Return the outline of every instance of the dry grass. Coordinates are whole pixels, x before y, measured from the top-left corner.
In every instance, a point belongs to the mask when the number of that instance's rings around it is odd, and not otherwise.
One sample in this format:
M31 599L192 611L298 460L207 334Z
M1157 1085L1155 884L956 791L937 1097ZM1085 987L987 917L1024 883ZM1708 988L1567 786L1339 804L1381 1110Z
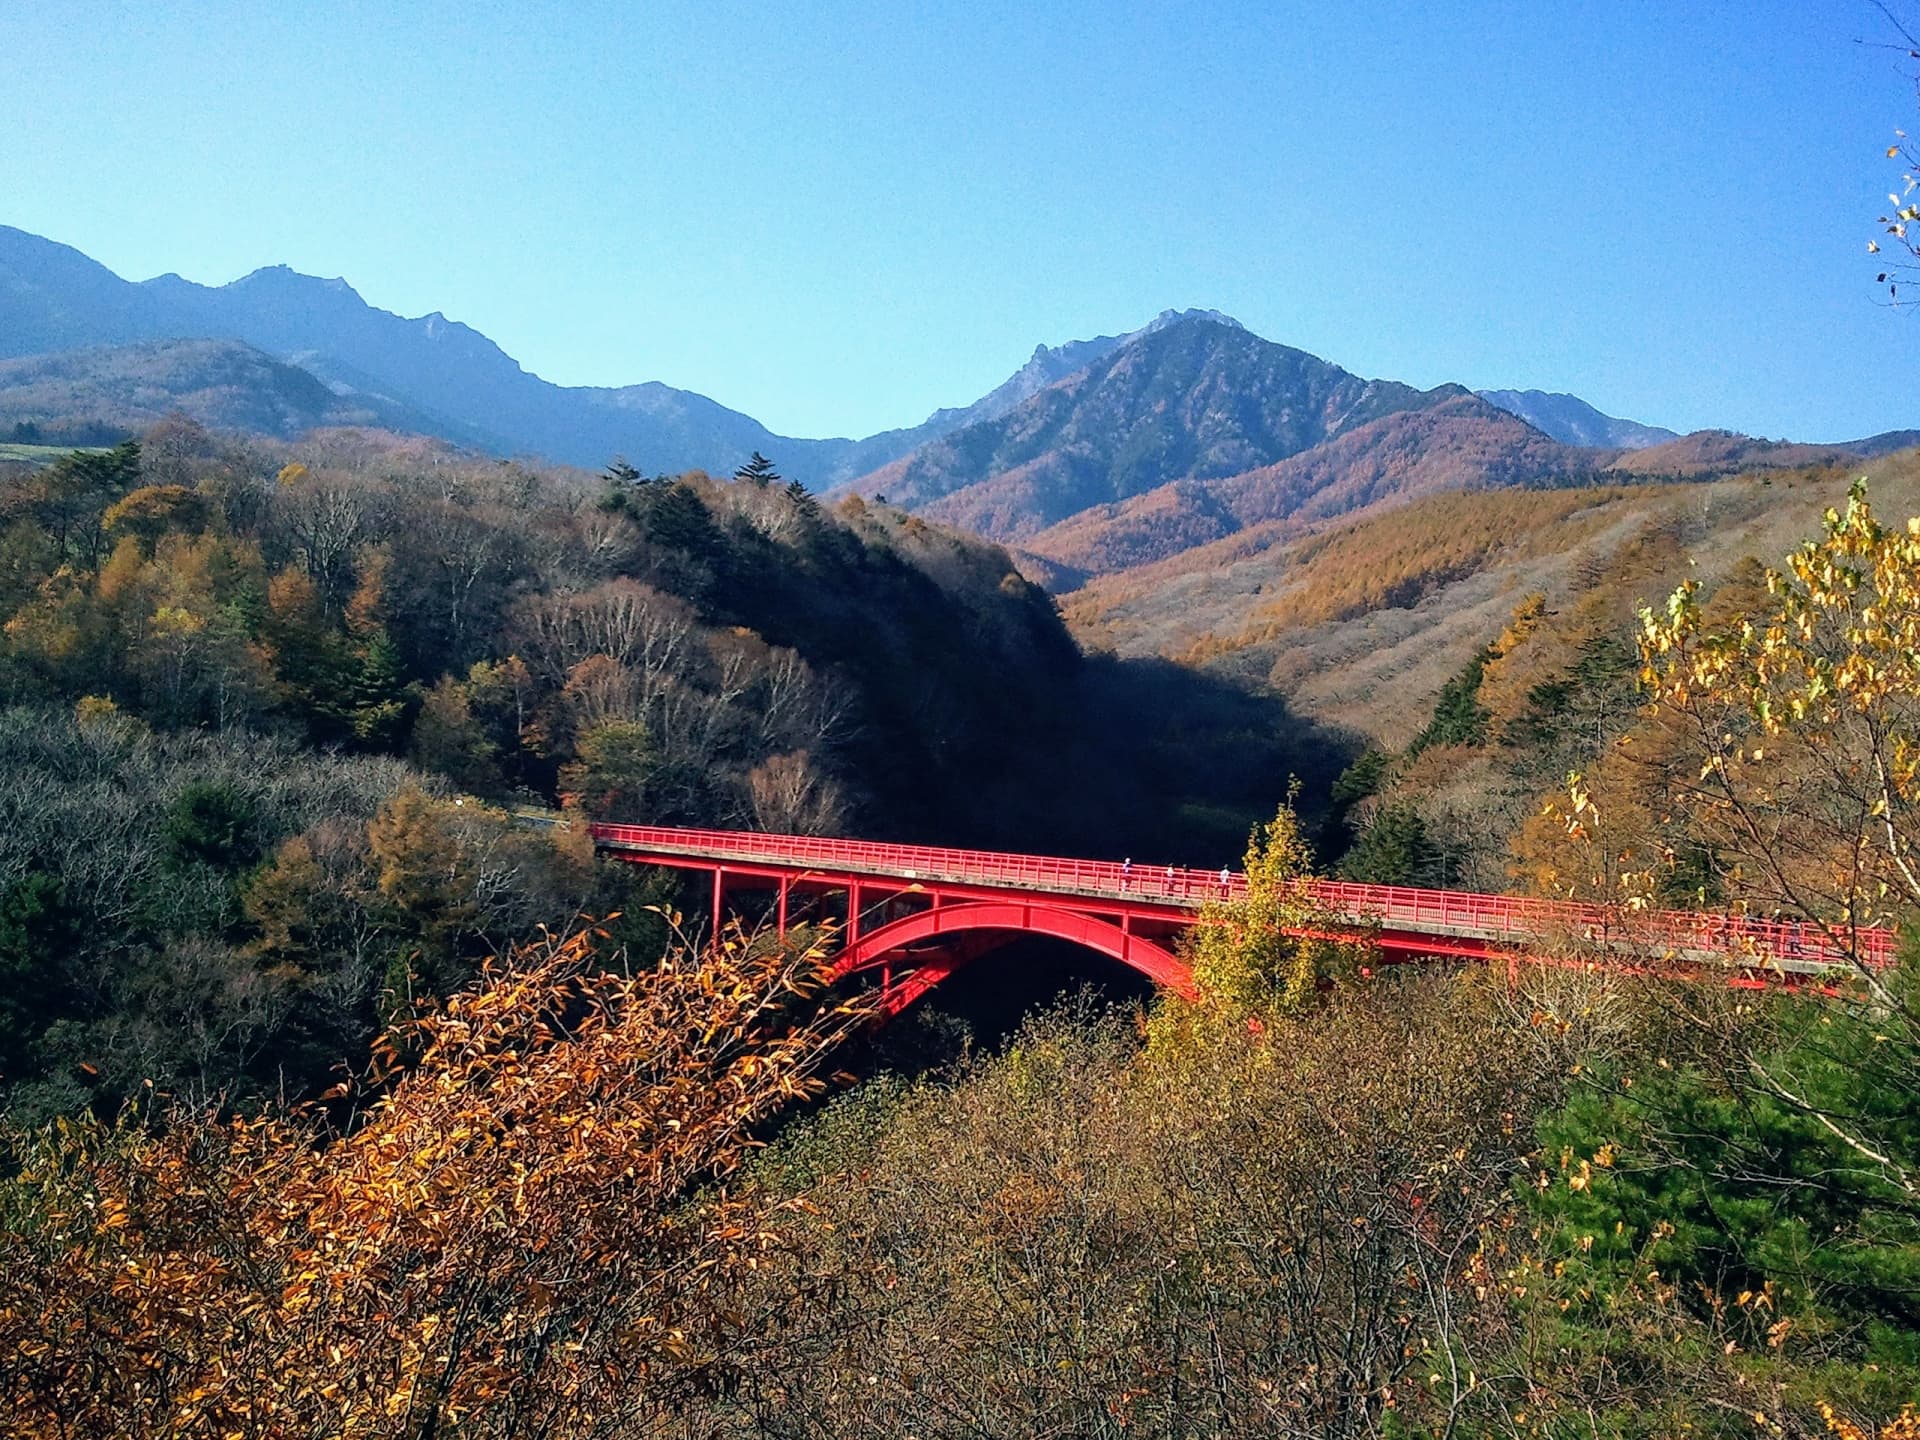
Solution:
M32 470L48 466L76 450L92 453L102 453L106 447L92 446L42 445L0 442L0 464Z

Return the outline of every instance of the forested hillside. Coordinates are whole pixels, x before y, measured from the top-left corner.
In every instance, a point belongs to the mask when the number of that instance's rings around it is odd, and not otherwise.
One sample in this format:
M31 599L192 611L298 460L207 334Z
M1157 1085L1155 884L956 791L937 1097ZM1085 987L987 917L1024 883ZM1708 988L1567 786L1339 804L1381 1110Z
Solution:
M1094 505L1126 500L1174 480L1235 475L1309 449L1345 430L1392 412L1432 404L1458 389L1424 394L1402 384L1365 380L1306 353L1263 340L1232 323L1205 314L1170 318L995 419L979 421L855 483L854 488L1003 539L1020 539Z
M1709 482L1440 494L1300 535L1277 526L1251 530L1158 565L1096 580L1064 602L1071 625L1089 646L1180 657L1224 678L1267 689L1370 753L1342 785L1355 878L1505 890L1564 888L1549 877L1540 807L1634 724L1639 711L1637 644L1639 607L1660 604L1683 580L1698 584L1710 604L1751 605L1753 568L1786 554L1861 473L1888 509L1920 511L1920 452L1906 451L1855 467L1824 465Z
M25 1434L563 1434L833 1437L914 1433L1789 1436L1897 1437L1919 1382L1912 968L1867 965L1858 925L1894 925L1912 910L1920 539L1881 515L1920 510L1920 454L1828 465L1693 482L1447 487L1317 523L1271 515L1171 559L1093 581L1060 613L1001 548L860 496L829 507L761 462L730 479L532 468L363 429L245 440L172 418L121 445L16 461L0 499L0 1395ZM832 928L687 933L678 881L594 858L585 816L923 838L1215 864L1244 847L1247 900L1209 902L1183 946L1197 992L1117 1007L1073 993L984 1049L960 1018L923 1013L876 1037L860 987L828 988ZM1841 958L1817 992L1786 995L1644 974L1594 933L1546 936L1506 973L1383 968L1369 929L1334 917L1307 882L1321 868L1356 879L1579 896L1620 920L1669 905L1789 919ZM1485 407L1456 397L1351 429L1442 422Z
M1079 590L1095 577L1140 571L1117 586L1128 595L1149 591L1163 561L1176 573L1206 569L1212 558L1298 540L1329 520L1383 510L1443 492L1704 480L1746 471L1839 463L1881 456L1907 443L1898 432L1840 445L1802 445L1710 430L1683 437L1611 420L1571 397L1495 391L1491 401L1453 384L1422 391L1398 382L1365 380L1317 357L1263 340L1222 317L1190 312L1164 317L998 415L974 420L853 483L851 489L1018 546L1023 570L1061 594ZM1098 586L1076 609L1100 606ZM1539 417L1558 437L1529 422Z
M0 1125L0 1393L32 1436L312 1429L384 1434L832 1437L955 1433L1564 1436L1907 1440L1920 1416L1919 1214L1912 1199L1920 1061L1912 949L1893 967L1867 963L1856 926L1895 923L1920 901L1908 862L1920 807L1912 747L1920 689L1920 522L1883 519L1856 484L1775 567L1733 559L1617 635L1626 598L1671 569L1683 535L1672 513L1595 552L1571 602L1522 599L1507 631L1450 681L1411 745L1357 762L1338 789L1374 812L1347 867L1385 869L1419 854L1418 825L1391 818L1411 766L1456 772L1496 745L1585 767L1525 829L1539 889L1602 899L1624 933L1650 903L1781 915L1831 944L1836 965L1797 993L1657 972L1596 933L1547 936L1509 970L1381 967L1368 927L1338 924L1315 895L1307 834L1284 803L1247 843L1247 899L1209 904L1185 947L1198 993L1115 1011L1081 996L1031 1018L1002 1052L829 1079L870 1014L859 993L824 993L827 937L735 934L699 954L620 924L522 946L392 1028L312 1106L225 1106L163 1094L54 1127ZM281 829L309 814L336 761L290 766L260 745L154 738L97 702L0 735L16 763L79 771L92 824L125 773L145 797L188 768L208 783L168 808L160 831L177 909L218 906L237 835L231 799L259 771L287 776L254 812ZM463 825L531 848L504 868L578 883L584 857L414 788L392 759L362 773L335 844L370 810L359 891L436 920L455 913ZM337 855L305 831L244 892L267 945L312 933L296 900ZM1554 496L1500 495L1542 529L1597 542L1608 533ZM337 903L327 955L378 925ZM1332 565L1356 543L1357 526L1310 547L1303 565ZM1496 551L1459 538L1437 569L1470 572ZM1296 619L1368 603L1362 587ZM1882 489L1914 484L1911 456ZM1604 508L1650 491L1584 497Z
M1277 703L1160 663L1083 659L1044 595L997 548L854 499L833 512L781 479L536 471L373 432L329 431L292 445L218 437L176 418L127 443L12 476L0 498L0 747L0 963L14 979L0 1008L0 1077L50 1086L36 1105L71 1106L89 1084L119 1094L147 1076L205 1095L240 1086L301 1091L367 1042L382 1006L463 982L478 959L543 924L618 908L630 874L592 865L574 834L517 828L501 806L575 804L591 817L924 839L1083 853L1151 852L1216 864L1295 774L1323 797L1343 755Z
M66 436L83 443L102 437L125 438L177 413L187 413L210 428L292 439L316 428L365 425L423 432L459 431L373 395L338 395L310 373L239 342L219 340L167 340L0 360L0 436L18 427L50 441Z
M1591 481L1603 457L1557 444L1515 417L1471 395L1454 394L1345 429L1336 437L1277 463L1210 480L1185 480L1148 492L1123 504L1088 509L1022 542L1034 553L1088 576L1144 567L1244 531L1300 534L1319 522L1450 490L1553 486Z

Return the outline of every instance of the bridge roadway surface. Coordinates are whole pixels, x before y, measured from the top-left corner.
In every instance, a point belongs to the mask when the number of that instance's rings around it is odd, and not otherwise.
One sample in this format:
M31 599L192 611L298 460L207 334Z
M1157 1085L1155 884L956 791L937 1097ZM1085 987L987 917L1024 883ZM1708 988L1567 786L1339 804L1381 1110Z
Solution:
M716 934L728 888L775 890L777 923L784 932L791 902L843 892L843 948L835 964L841 972L880 969L895 1012L986 949L1024 933L1056 936L1103 952L1166 986L1190 993L1191 977L1172 944L1208 902L1245 897L1244 875L1175 867L766 833L598 824L591 827L596 848L622 860L712 872ZM1809 924L1680 911L1637 913L1569 902L1410 887L1316 881L1311 892L1338 924L1367 927L1385 960L1445 957L1508 961L1551 954L1559 942L1599 950L1618 968L1688 975L1721 974L1732 984L1804 983L1860 960L1877 967L1893 963L1894 935L1883 928L1840 932Z

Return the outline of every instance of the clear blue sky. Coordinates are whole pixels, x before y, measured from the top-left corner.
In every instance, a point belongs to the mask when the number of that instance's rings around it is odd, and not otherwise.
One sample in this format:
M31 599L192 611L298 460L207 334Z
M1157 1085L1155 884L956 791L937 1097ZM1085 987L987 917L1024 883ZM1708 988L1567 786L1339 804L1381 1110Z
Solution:
M133 279L171 270L213 284L271 262L350 280L370 302L411 316L436 309L479 327L535 372L565 384L662 380L710 395L788 434L866 433L977 397L1044 343L1135 327L1166 306L1210 306L1367 376L1571 390L1616 413L1683 428L1712 424L1820 440L1919 424L1920 320L1880 306L1865 245L1897 169L1881 156L1897 126L1920 127L1900 57L1854 43L1888 36L1868 0L1751 0L1747 3L1096 3L512 4L93 4L19 0L0 6L0 220L70 243Z

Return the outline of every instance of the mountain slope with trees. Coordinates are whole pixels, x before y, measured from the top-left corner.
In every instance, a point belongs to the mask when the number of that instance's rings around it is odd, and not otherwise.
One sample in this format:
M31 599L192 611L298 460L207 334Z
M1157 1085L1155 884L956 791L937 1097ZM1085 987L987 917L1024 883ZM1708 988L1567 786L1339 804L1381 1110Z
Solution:
M409 320L369 305L343 280L305 276L280 265L263 268L224 286L207 287L168 274L142 283L127 282L74 249L0 225L0 358L182 338L238 340L304 367L361 403L403 409L432 426L425 431L506 454L536 453L563 462L598 464L615 453L632 454L656 469L675 471L706 465L731 467L756 449L779 454L791 473L822 486L852 441L778 438L757 422L699 395L655 382L621 387L559 387L532 375L480 332L437 313Z
M1390 412L1433 404L1457 391L1424 393L1396 383L1366 381L1306 353L1279 346L1212 317L1191 316L1143 333L1085 370L1042 390L997 420L975 423L857 482L852 488L1001 539L1020 539L1096 504L1125 500L1175 480L1213 478L1239 473L1307 450L1342 431Z
M1638 712L1633 658L1639 611L1687 581L1724 606L1757 603L1750 577L1767 557L1785 555L1860 474L1886 508L1920 514L1920 451L1910 450L1863 463L1754 473L1715 481L1444 493L1300 533L1256 528L1139 570L1097 578L1064 602L1070 625L1088 647L1177 656L1218 676L1285 695L1292 706L1392 762L1347 795L1358 836L1385 820L1410 868L1371 863L1364 877L1502 890L1516 885L1517 843L1571 770L1584 768Z
M1690 555L1715 572L1738 556L1770 554L1818 516L1854 473L1864 473L1900 503L1906 502L1915 460L1910 450L1874 460L1690 482L1583 484L1564 488L1449 491L1306 528L1264 523L1152 564L1095 578L1061 600L1070 625L1085 643L1124 654L1184 656L1319 697L1312 707L1341 724L1362 724L1396 745L1409 738L1444 679L1503 628L1516 596L1539 590L1554 598L1572 593L1645 527L1665 527L1686 538L1679 565Z
M1677 431L1607 415L1575 395L1537 390L1494 389L1475 392L1483 399L1515 415L1562 443L1595 448L1633 450L1679 438Z
M397 431L462 438L460 428L372 395L337 392L307 371L240 342L216 340L160 340L0 360L0 434L18 427L49 441L63 435L125 434L140 431L177 412L214 429L291 439L317 428L371 426Z
M1090 508L1022 542L1027 551L1085 577L1147 566L1245 530L1271 543L1277 536L1302 533L1316 522L1385 507L1440 491L1571 484L1589 479L1606 456L1562 446L1515 417L1462 391L1356 426L1330 440L1276 464L1219 479L1179 481L1120 504Z
M484 954L579 912L632 911L625 935L662 943L647 908L675 903L623 867L594 863L577 830L515 826L507 807L563 804L595 818L884 837L1070 853L1153 853L1218 864L1296 775L1321 802L1348 755L1275 701L1164 663L1083 656L1050 603L998 547L854 497L831 512L761 458L735 480L539 470L375 432L326 430L292 444L218 436L176 417L117 448L76 453L0 486L0 1096L40 1113L131 1093L144 1075L199 1097L311 1090L397 1006L465 984Z
M1507 391L1480 397L1454 384L1423 391L1391 381L1368 381L1306 353L1269 343L1214 314L1169 315L997 417L966 425L853 483L851 489L1019 546L1028 571L1063 593L1102 575L1155 565L1241 534L1241 551L1297 538L1320 523L1445 491L1708 479L1745 470L1802 466L1884 454L1903 444L1905 431L1841 445L1798 445L1709 430L1682 437L1606 417L1573 397Z

